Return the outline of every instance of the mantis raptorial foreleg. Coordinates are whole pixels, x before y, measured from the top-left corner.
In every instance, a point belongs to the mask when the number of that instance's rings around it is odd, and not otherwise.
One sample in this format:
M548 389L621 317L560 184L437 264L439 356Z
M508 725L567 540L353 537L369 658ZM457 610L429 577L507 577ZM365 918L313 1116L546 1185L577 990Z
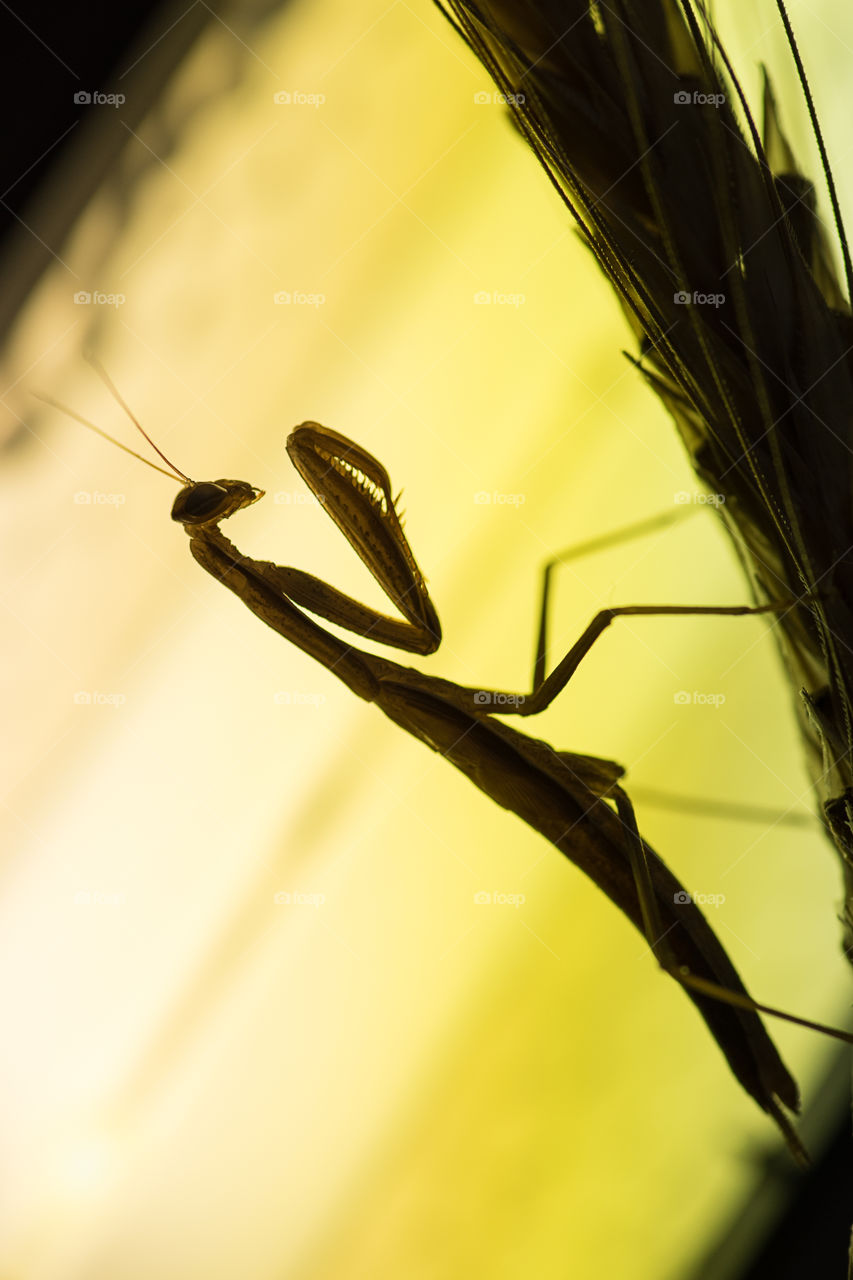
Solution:
M264 563L261 571L267 581L298 603L360 635L378 640L391 635L405 636L404 648L431 653L441 639L437 618L433 613L428 631L424 624L426 591L419 569L395 591L379 557L366 555L324 490L329 478L329 450L317 446L318 431L349 451L357 451L351 441L306 423L290 436L287 449L304 478L356 548L387 594L409 619L398 623L354 601L309 574ZM623 770L612 763L566 753L557 753L577 783L588 788L594 795L613 802L624 831L624 844L631 866L647 941L662 968L686 986L739 1008L757 1010L820 1030L844 1040L853 1040L849 1034L787 1014L690 972L678 959L669 938L673 926L663 927L644 844L628 794L616 783ZM534 669L534 686L529 694L510 694L499 691L457 689L459 695L470 697L480 713L486 708L503 715L533 715L545 710L564 688L594 644L616 618L627 616L718 616L739 617L778 611L788 606L697 606L645 605L613 607L599 611L552 672L545 677L547 622L553 568L560 558L545 567ZM587 545L588 550L632 533L647 533L683 517L679 512L648 520ZM378 464L371 458L372 470L359 450L357 476L369 470L371 485L379 475ZM395 532L405 548L405 564L415 565L399 523ZM435 645L419 650L419 641L435 636ZM390 485L382 469L384 489L390 494ZM393 503L386 503L382 511L393 510Z
M364 552L365 534L362 526L357 549L390 598L406 617L395 620L357 601L305 571L268 562L252 561L253 569L274 590L297 605L360 636L418 653L433 653L440 641L440 627L418 569L394 591L380 556ZM467 690L479 711L485 705L502 714L534 715L546 709L565 687L593 645L615 618L622 616L741 616L775 611L773 606L619 606L600 611L552 672L545 678L547 625L552 567L549 563L544 572L533 690L527 695L481 690ZM625 845L632 867L648 943L664 970L689 984L690 976L677 961L660 918L648 866L631 802L616 780L624 771L610 762L559 752L576 780L596 795L614 802L625 830ZM352 542L352 529L339 519L322 488L329 480L328 450L322 450L320 467L316 467L315 424L305 424L292 434L287 447L296 465ZM628 537L632 531L648 532L677 518L666 515L619 532ZM401 528L397 523L397 558L407 565L414 564ZM729 1001L731 994L717 984L705 983L703 991ZM350 442L335 434L336 446L351 448ZM401 541L407 555L399 555Z
M275 565L271 562L254 561L254 566L269 585L293 602L325 620L373 641L422 655L430 654L437 649L441 639L440 626L437 618L412 620L391 618L365 605L311 574L292 567Z
M399 520L386 471L367 451L335 432L309 422L296 429L287 440L291 459L402 616L396 620L365 606L304 571L250 558L232 545L218 524L263 495L242 481L184 482L171 514L188 532L193 558L259 618L328 669L360 697L375 703L389 719L442 755L489 796L543 835L593 880L643 933L661 964L688 990L743 1087L779 1124L795 1154L803 1154L783 1108L798 1109L798 1090L756 1012L761 1009L809 1026L816 1025L752 1002L720 941L672 873L641 838L630 800L619 784L623 769L612 762L560 751L511 727L495 716L536 714L558 695L598 637L615 618L624 615L743 615L768 610L746 606L631 606L601 611L549 676L544 676L544 620L541 624L532 694L494 697L412 669L354 647L306 615L305 609L354 633L423 654L437 649L441 634L437 616Z

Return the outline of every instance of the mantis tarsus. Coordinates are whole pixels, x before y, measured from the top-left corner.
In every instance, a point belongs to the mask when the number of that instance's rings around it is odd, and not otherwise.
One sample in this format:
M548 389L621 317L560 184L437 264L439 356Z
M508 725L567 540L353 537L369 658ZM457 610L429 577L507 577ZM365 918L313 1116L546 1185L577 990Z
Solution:
M719 939L673 874L639 834L632 804L619 782L625 770L612 761L558 750L495 719L495 715L532 715L544 710L564 687L591 646L613 620L622 615L743 615L770 611L768 606L632 606L601 611L549 676L545 674L546 589L531 693L514 694L464 687L355 648L308 618L304 610L362 636L425 656L441 643L440 623L396 512L388 473L374 457L346 437L312 422L292 431L286 445L292 462L400 613L400 620L383 615L308 573L245 556L223 535L219 523L263 497L262 491L243 481L192 482L169 463L182 485L171 514L188 532L193 557L208 573L236 594L257 617L318 661L361 698L377 704L387 717L453 763L482 791L543 835L595 882L643 934L661 966L681 984L700 1011L738 1080L763 1110L773 1116L797 1160L808 1159L785 1111L799 1109L798 1089L758 1015L765 1012L853 1042L853 1036L752 1001Z

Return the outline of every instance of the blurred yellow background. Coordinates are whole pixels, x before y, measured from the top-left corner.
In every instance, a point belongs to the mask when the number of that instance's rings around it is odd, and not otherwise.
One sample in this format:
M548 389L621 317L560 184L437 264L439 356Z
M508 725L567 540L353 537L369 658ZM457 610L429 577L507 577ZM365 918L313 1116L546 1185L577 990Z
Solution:
M177 466L197 478L243 477L269 495L227 529L246 553L304 568L377 605L380 592L293 472L283 448L290 427L309 417L357 439L387 465L444 626L444 644L418 668L471 685L528 688L542 561L564 547L698 497L672 426L619 351L630 341L614 299L469 53L432 7L318 0L291 6L247 42L215 23L78 227L67 253L35 295L5 360L6 406L33 434L2 472L7 735L0 905L3 1175L0 1269L13 1280L184 1280L244 1277L682 1277L754 1182L757 1156L778 1146L773 1127L739 1090L694 1009L612 905L551 847L257 620L192 562L166 481L30 397L44 390L137 448L134 431L80 354L92 345L138 417ZM551 710L525 729L562 747L620 760L631 784L788 810L810 803L776 651L761 621L641 619L614 627ZM726 897L709 915L755 996L812 1017L836 1019L847 987L834 918L838 873L818 833L673 814L637 801L641 828L689 890ZM669 532L573 563L558 579L552 640L556 658L605 603L741 603L747 592L712 513L703 510ZM756 87L758 58L782 59L767 6L731 31L747 86ZM808 1096L826 1051L816 1036L778 1025L772 1031ZM839 177L850 171L831 72L819 99ZM807 59L841 56L811 5L798 29ZM802 104L787 80L782 93L795 140ZM476 903L480 893L524 895L520 906ZM78 291L122 296L120 305L74 302Z

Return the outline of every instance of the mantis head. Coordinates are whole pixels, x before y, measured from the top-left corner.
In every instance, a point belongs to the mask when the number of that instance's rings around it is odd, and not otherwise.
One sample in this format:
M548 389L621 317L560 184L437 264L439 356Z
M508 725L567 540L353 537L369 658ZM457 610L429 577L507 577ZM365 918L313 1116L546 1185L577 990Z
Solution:
M93 423L49 396L37 395L39 399L73 418L146 465L183 484L172 506L172 519L184 525L188 532L210 525L215 525L264 496L264 492L243 481L221 479L215 482L195 482L178 468L153 441L132 412L101 365L93 356L89 355L87 359L134 425L168 467L167 471L114 438Z
M183 524L188 532L203 526L216 524L257 501L264 495L264 491L256 488L246 482L235 480L221 479L215 482L196 482L190 481L183 486L173 503L171 515L172 519Z

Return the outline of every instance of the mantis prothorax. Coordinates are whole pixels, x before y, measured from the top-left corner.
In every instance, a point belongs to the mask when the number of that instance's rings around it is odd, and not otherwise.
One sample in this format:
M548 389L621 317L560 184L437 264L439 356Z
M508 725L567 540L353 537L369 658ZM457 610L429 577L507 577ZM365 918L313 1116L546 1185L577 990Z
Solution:
M254 559L240 552L220 530L220 523L264 495L244 481L192 482L159 452L183 485L172 507L172 518L185 526L194 558L212 576L237 595L258 618L321 663L359 697L377 704L387 717L447 759L485 793L543 835L596 883L642 933L661 966L682 985L695 1003L742 1086L778 1124L794 1156L801 1162L808 1159L784 1109L799 1110L798 1089L758 1015L762 1012L853 1042L852 1035L753 1001L715 933L677 879L639 834L632 804L619 782L625 771L616 762L558 750L495 719L495 715L532 715L544 710L561 691L597 638L617 616L688 615L740 616L769 611L767 606L632 606L602 610L551 673L545 675L546 580L532 691L516 695L461 686L360 650L321 627L304 610L359 635L421 655L433 653L442 640L438 617L396 512L388 473L366 450L337 432L309 421L293 430L286 443L291 461L402 616L397 620L366 606L302 570ZM147 440L147 435L106 378L115 395Z

